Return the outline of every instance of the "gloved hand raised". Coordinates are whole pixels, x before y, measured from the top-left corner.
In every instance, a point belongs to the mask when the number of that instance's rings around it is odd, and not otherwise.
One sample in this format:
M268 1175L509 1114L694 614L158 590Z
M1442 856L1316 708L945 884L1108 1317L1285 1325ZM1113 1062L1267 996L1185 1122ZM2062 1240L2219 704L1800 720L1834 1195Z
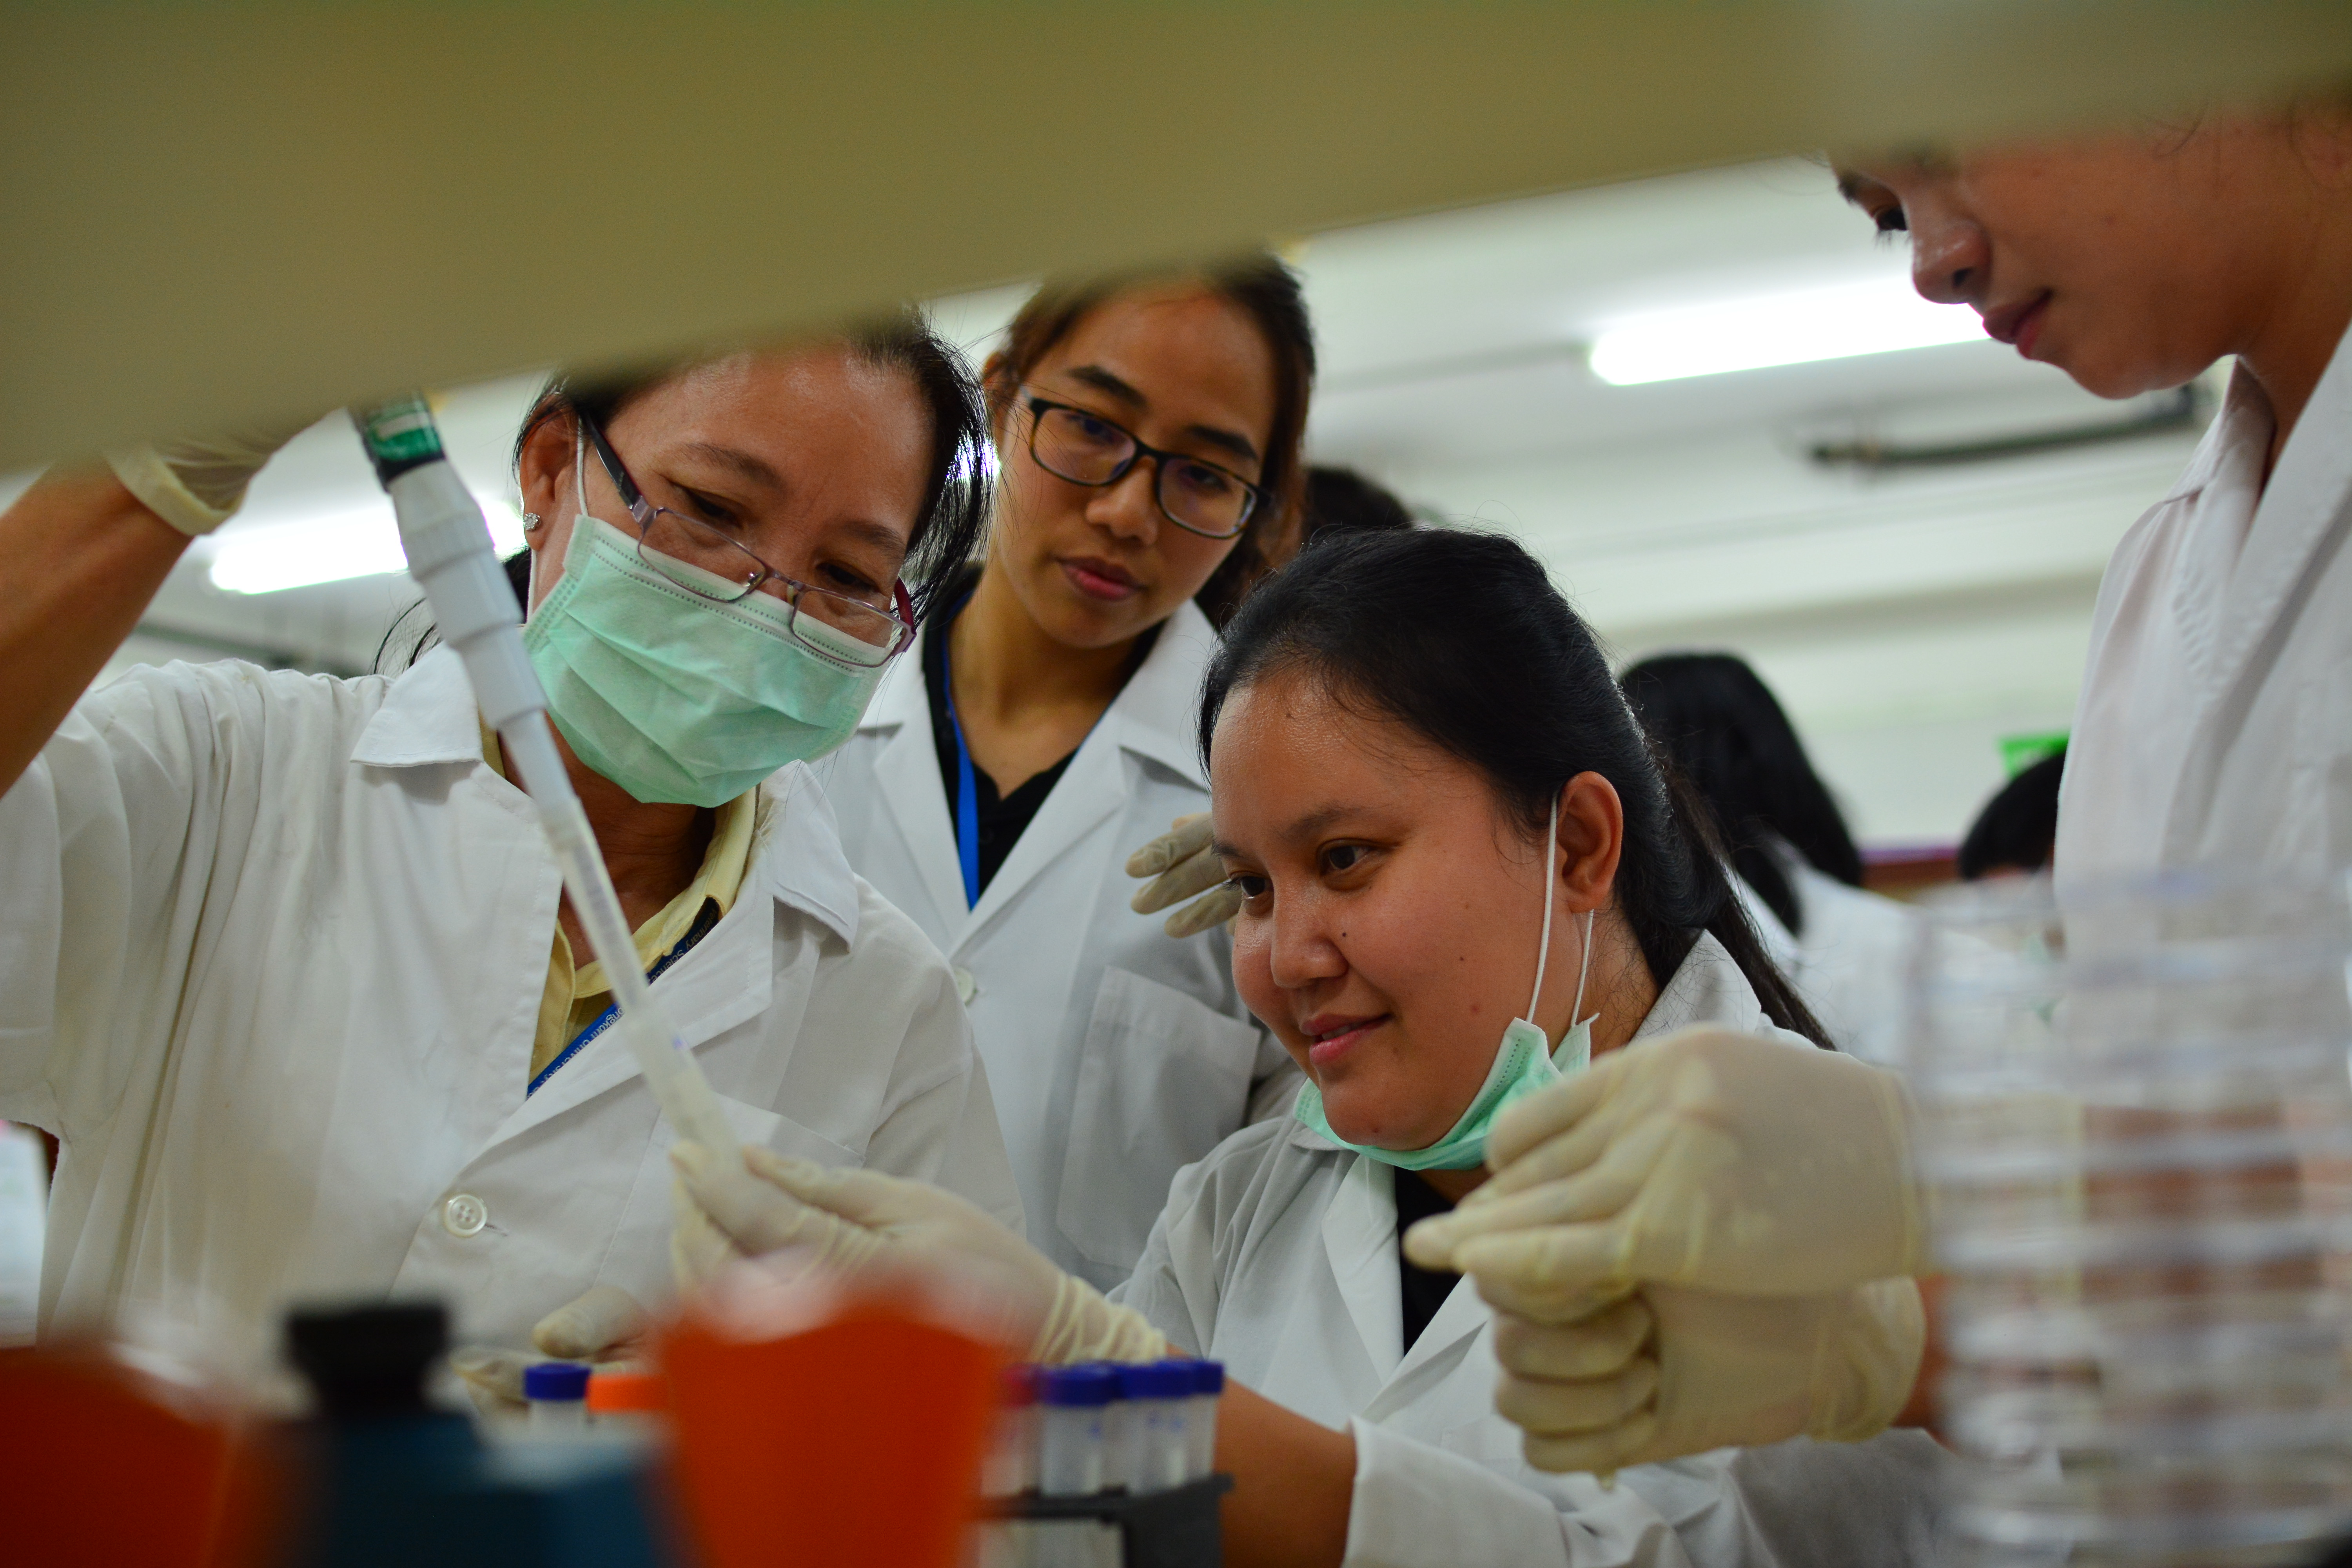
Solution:
M309 425L301 424L268 426L205 438L189 438L121 448L106 454L108 465L136 499L173 528L194 538L213 531L240 509L249 482L276 451Z
M814 1266L850 1276L866 1268L917 1268L926 1258L960 1258L982 1261L1009 1295L1016 1333L1029 1336L1028 1360L1051 1365L1087 1361L1150 1361L1168 1354L1168 1342L1138 1313L1109 1302L1086 1282L1069 1275L970 1202L933 1186L864 1170L833 1170L751 1146L737 1160L683 1142L673 1148L673 1260L682 1289L696 1287L730 1260L794 1247L807 1250Z
M601 1366L627 1366L644 1360L650 1321L641 1305L625 1291L610 1285L598 1285L542 1318L533 1328L530 1340L538 1356L494 1347L467 1347L452 1353L451 1362L478 1407L486 1413L520 1413L526 1406L521 1384L523 1370L540 1357L581 1362Z
M1737 1297L1656 1285L1571 1324L1546 1324L1498 1310L1493 1347L1505 1373L1496 1394L1498 1412L1523 1428L1526 1458L1540 1470L1606 1472L1732 1446L1763 1446L1800 1436L1853 1442L1875 1436L1901 1412L1913 1388L1924 1343L1925 1319L1916 1284L1903 1278L1816 1296Z
M1228 884L1221 861L1209 850L1213 837L1209 813L1200 813L1176 818L1170 832L1147 843L1129 857L1125 868L1129 877L1156 879L1132 896L1131 907L1137 913L1151 914L1190 898L1194 900L1169 916L1162 927L1170 936L1181 938L1204 931L1231 919L1240 910L1242 896Z
M1909 1165L1909 1103L1895 1076L1832 1051L1799 1049L1759 1037L1703 1026L1612 1053L1581 1074L1532 1094L1500 1117L1487 1148L1496 1174L1449 1214L1421 1222L1406 1237L1407 1254L1423 1266L1477 1275L1482 1290L1528 1316L1562 1321L1635 1284L1667 1283L1741 1295L1817 1295L1921 1269L1926 1229Z

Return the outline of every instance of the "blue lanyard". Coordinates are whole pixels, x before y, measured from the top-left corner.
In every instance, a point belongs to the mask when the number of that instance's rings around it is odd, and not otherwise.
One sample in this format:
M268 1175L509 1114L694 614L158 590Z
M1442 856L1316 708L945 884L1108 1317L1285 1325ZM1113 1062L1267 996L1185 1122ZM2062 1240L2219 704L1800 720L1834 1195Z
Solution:
M947 642L942 641L940 647L942 694L956 747L958 770L955 819L960 867L968 909L976 905L981 891L979 825L975 768L955 710ZM960 603L940 625L936 635L945 638L963 604Z
M619 1005L615 1001L586 1026L553 1060L529 1082L526 1091L527 1099L547 1082L553 1074L609 1027L619 1015ZM708 900L690 929L674 948L661 957L646 973L647 984L656 979L675 962L683 956L718 923L715 905Z

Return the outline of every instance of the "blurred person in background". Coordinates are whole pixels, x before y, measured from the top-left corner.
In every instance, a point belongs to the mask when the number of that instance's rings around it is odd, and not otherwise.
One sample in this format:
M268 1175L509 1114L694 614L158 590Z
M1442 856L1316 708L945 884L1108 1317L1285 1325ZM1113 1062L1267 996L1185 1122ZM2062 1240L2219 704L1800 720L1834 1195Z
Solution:
M1127 852L1173 817L1204 808L1209 790L1191 731L1199 685L1218 637L1202 606L1238 594L1295 526L1305 481L1299 457L1316 358L1297 278L1268 255L1195 269L1046 284L1022 307L982 374L999 476L986 558L958 574L852 738L823 773L852 865L916 921L952 963L995 1098L1034 1243L1059 1266L1108 1288L1132 1269L1175 1173L1248 1121L1288 1110L1297 1072L1235 991L1226 935L1182 943L1128 908Z
M1318 465L1308 468L1301 546L1313 543L1318 538L1343 533L1404 531L1416 526L1412 513L1395 494L1350 468Z
M1902 964L1912 931L1912 917L1899 903L1863 889L1863 861L1834 798L1810 763L1801 742L1769 689L1745 661L1727 653L1672 653L1643 659L1623 671L1620 684L1652 737L1714 811L1717 831L1765 938L1838 1047L1874 1061L1892 1061L1899 1041Z
M1958 878L1967 882L2000 875L2032 875L2049 868L2056 836L2065 747L2062 747L2021 771L1990 798L1969 829L1957 854Z

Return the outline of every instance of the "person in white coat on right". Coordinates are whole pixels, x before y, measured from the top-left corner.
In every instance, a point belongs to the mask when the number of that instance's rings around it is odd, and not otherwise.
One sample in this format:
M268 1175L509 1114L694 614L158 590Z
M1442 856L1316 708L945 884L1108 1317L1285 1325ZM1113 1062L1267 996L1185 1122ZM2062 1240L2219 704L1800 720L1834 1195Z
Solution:
M2053 871L2062 890L2072 881L2200 863L2308 874L2341 869L2352 857L2352 96L2341 92L2262 113L2226 113L2074 141L1862 160L1843 168L1840 185L1885 233L1908 234L1920 293L1978 309L1990 335L2108 397L2179 385L2235 356L2224 405L2180 482L2124 537L2104 577L2062 787ZM1902 1121L1872 1122L1872 1160L1850 1163L1832 1184L1793 1181L1777 1159L1832 1130L1846 1107L1763 1047L1718 1037L1684 1043L1711 1068L1744 1056L1769 1079L1701 1135L1649 1071L1604 1075L1528 1102L1497 1138L1506 1163L1476 1207L1439 1222L1417 1245L1533 1312L1569 1309L1595 1286L1659 1273L1723 1291L1826 1286L1921 1261ZM1580 1331L1564 1322L1514 1342L1570 1354ZM1857 1226L1857 1205L1907 1220ZM1511 1375L1560 1387L1531 1359ZM1739 1239L1770 1237L1769 1258ZM1706 1150L1704 1176L1683 1156Z

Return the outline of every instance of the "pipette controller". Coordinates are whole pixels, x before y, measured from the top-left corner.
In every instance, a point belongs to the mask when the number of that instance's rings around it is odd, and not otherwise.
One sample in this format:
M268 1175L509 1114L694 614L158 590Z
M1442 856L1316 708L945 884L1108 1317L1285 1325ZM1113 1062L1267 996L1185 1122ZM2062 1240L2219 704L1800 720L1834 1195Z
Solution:
M678 1135L714 1149L730 1149L738 1142L700 1067L656 1005L594 836L562 760L547 717L545 694L526 652L511 590L480 508L446 458L436 422L423 396L410 395L352 415L365 449L393 504L410 571L422 588L442 639L458 652L485 720L498 734L539 815L574 911L620 1007L615 1027Z

